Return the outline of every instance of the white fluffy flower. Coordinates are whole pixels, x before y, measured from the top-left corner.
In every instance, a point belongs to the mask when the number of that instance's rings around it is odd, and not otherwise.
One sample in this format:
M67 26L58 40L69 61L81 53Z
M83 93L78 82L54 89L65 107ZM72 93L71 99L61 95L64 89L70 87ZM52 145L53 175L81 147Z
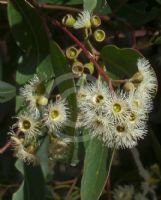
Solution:
M126 93L125 93L122 91L115 91L117 92L112 92L109 98L107 98L106 105L107 116L109 120L113 122L117 121L121 123L122 122L124 122L129 114L130 110L130 109Z
M123 186L116 186L118 187L114 189L113 194L113 199L116 200L131 200L133 199L134 191L134 186L130 185L127 185Z
M22 96L28 104L28 107L31 112L32 110L32 112L35 116L36 117L38 118L40 114L39 112L38 105L39 102L42 102L42 95L43 95L45 90L44 87L42 80L40 80L40 78L35 74L33 78L28 82L30 83L25 84L25 86L21 88L20 89L20 96ZM47 100L44 96L43 101L44 103L44 97L45 99L47 104Z
M137 63L138 69L142 76L142 80L140 84L139 85L138 89L141 95L147 96L148 95L154 94L157 90L158 85L156 75L153 69L154 68L151 68L149 61L143 58L140 59L139 58Z
M79 96L78 99L78 106L80 110L80 112L78 116L82 121L82 125L83 124L89 128L89 127L93 127L93 121L97 121L96 117L97 118L102 118L104 120L103 118L106 118L106 116L105 105L109 94L109 90L107 86L100 82L95 83L97 84L92 84L83 88L80 88L82 89L78 91ZM80 97L80 93L82 97L82 93L84 98ZM104 121L103 123L105 123Z
M11 140L14 151L15 156L19 159L22 160L28 164L30 164L30 163L34 165L36 164L38 160L35 154L35 148L33 146L29 146L25 148L23 142L24 142L23 139L19 139L16 135L12 135L11 138Z
M126 123L121 123L115 124L112 131L113 133L113 145L110 147L115 147L116 149L123 148L132 148L137 145L138 140L143 138L147 131L145 127L145 126L140 128L136 127L133 127L125 122Z
M138 90L134 90L136 91L131 91L129 94L128 100L131 110L135 112L141 113L143 114L148 113L152 110L153 106L152 104L152 100L150 96L144 95L145 94L140 92L142 91Z
M90 11L85 10L80 13L79 14L77 18L76 22L75 22L73 27L76 29L86 28L90 28L91 27L91 23L90 18L91 20L91 16L89 12Z
M55 130L59 130L60 129L66 124L68 116L68 110L67 106L64 101L60 101L55 103L50 102L48 105L49 106L45 109L44 118L45 124L51 131Z
M40 129L41 125L39 121L38 121L31 115L27 113L22 113L24 114L21 114L17 117L15 117L19 120L13 125L14 129L16 126L20 132L23 132L26 139L29 139L34 137L35 138L39 135L41 134Z
M87 103L93 105L95 107L99 106L105 103L106 99L109 95L109 90L108 86L99 81L98 80L95 84L91 84L87 86L81 88L78 92L78 98L79 96L78 100L80 100L80 104L82 99L83 103Z

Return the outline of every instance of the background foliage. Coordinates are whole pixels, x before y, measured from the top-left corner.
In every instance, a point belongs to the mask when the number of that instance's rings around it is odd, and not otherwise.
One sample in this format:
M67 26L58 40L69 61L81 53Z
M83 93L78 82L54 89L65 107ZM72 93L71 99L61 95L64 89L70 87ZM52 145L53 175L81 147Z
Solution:
M95 44L96 49L100 51L102 60L106 65L108 73L112 77L119 79L131 76L137 70L135 65L137 58L143 55L150 60L156 72L159 82L158 93L155 99L155 106L153 111L150 116L149 125L149 133L145 140L140 142L138 147L143 165L147 168L154 164L161 166L161 138L159 132L161 124L161 96L160 91L161 69L161 13L161 0L155 0L83 0L38 0L34 1L16 0L0 1L0 107L1 111L0 120L0 145L3 147L8 138L7 133L13 122L12 116L22 109L22 102L18 95L18 89L32 77L35 72L44 78L55 78L70 73L71 69L68 66L68 62L62 50L74 43L59 27L53 25L52 20L57 19L59 22L65 14L70 13L76 16L78 11L83 8L102 16L102 28L106 33L107 37L103 44ZM40 158L40 165L35 167L29 166L12 157L12 150L8 150L4 153L0 155L0 199L7 200L45 200L58 199L73 200L80 199L80 192L82 200L111 199L111 190L118 184L128 184L133 183L137 185L141 178L137 172L137 168L132 158L129 150L125 150L116 152L116 158L112 166L112 170L109 178L111 186L107 180L113 156L113 152L100 145L98 141L93 140L88 143L79 143L72 146L68 156L57 161L52 161L47 159L47 149L48 139L45 137L37 153ZM72 78L61 83L58 89L61 94L68 89L73 88L74 92L68 96L71 114L71 120L76 119L76 111L75 80ZM75 129L67 127L67 135L80 134L75 132ZM53 82L49 81L46 85L46 90L50 93ZM161 198L161 194L158 188L157 193L158 199ZM76 35L76 31L72 32Z

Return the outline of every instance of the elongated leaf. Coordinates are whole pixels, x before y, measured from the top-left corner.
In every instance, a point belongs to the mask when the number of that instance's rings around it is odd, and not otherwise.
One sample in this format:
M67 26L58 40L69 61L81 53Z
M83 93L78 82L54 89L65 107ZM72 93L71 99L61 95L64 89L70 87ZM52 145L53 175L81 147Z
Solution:
M23 84L32 77L33 74L36 73L36 68L41 65L41 70L44 69L44 73L48 72L48 74L52 74L51 70L52 70L51 66L46 66L42 67L42 64L49 54L49 44L48 37L44 29L43 22L41 18L39 16L36 11L27 1L21 0L10 0L8 4L8 18L11 29L18 46L23 50L23 54L21 58L19 60L19 65L17 74L16 79L17 83L22 84Z
M137 50L128 48L123 48L121 49L113 45L108 45L104 47L101 52L101 57L105 63L108 72L114 74L120 79L125 77L126 76L130 78L137 70L137 61L139 57L143 57L142 56Z
M87 11L92 12L96 6L97 4L97 0L83 0L83 4L84 10L89 10Z
M146 1L138 1L140 2L135 2L131 4L128 4L128 3L121 7L117 14L118 15L123 18L124 18L132 24L138 26L145 24L153 20L158 14L159 16L160 10L156 7L152 7L150 6L151 10L147 9L149 5L148 4Z
M39 167L41 166L34 166L34 167L31 165L24 165L25 179L24 186L24 190L25 196L24 200L36 200L36 199L40 200L44 200L45 196L45 184L41 168Z
M24 186L24 180L21 184L21 185L17 191L13 194L12 200L24 200L24 190L23 192ZM20 171L22 175L24 175L23 162L21 160L17 160L15 164L15 167Z
M37 152L37 155L39 159L41 168L43 173L44 178L46 181L49 174L49 170L48 157L48 148L49 140L47 136L46 136L43 141L40 147Z
M84 163L84 170L81 185L81 200L98 200L102 192L106 182L109 175L110 170L113 156L113 151L102 145L102 142L97 139L92 139L94 140L91 140L88 147L87 146L87 150Z
M3 103L10 100L14 97L15 97L16 93L16 88L10 84L6 82L0 81L0 103Z
M57 78L55 80L55 87L58 87L62 97L67 99L70 111L70 117L71 123L69 123L69 124L68 131L67 129L69 135L74 135L75 125L74 125L76 120L77 114L76 94L75 86L73 76L71 72L70 74L70 70L68 66L67 61L59 46L54 42L52 42L50 46L51 46L51 56L54 73Z
M103 15L108 14L112 13L112 11L108 3L107 2L107 1L102 0L98 0L97 3L97 5L95 9L95 12L102 14L105 14Z
M23 55L19 59L18 64L18 69L16 75L16 80L19 85L26 83L30 79L32 78L33 74L37 72L39 75L43 75L47 79L53 76L53 71L49 54L49 44L48 37L44 29L42 20L39 16L35 10L27 1L21 0L10 0L8 4L8 18L11 30L18 45L23 51ZM16 110L18 111L22 104L21 98L17 97Z

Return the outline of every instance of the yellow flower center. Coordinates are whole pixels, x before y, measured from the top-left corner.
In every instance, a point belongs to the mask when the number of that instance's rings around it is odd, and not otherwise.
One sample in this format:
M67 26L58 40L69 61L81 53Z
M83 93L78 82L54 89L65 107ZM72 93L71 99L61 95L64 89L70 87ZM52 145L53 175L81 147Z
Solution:
M76 56L76 51L75 51L72 49L71 48L70 55L72 57Z
M30 129L31 125L30 121L26 120L25 119L22 123L22 125L23 129L27 129L26 130Z
M98 104L102 102L104 98L103 95L97 95L95 99L95 102L98 103Z
M66 49L66 54L67 58L72 59L76 58L78 53L78 50L74 47L70 47Z
M121 125L119 125L116 127L117 131L121 133L125 131L125 127Z
M103 125L103 123L98 119L95 121L96 127L102 127Z
M132 112L131 114L130 112L129 121L134 122L136 118L136 116L134 112Z
M140 107L140 103L139 100L134 100L133 103L133 107L134 105L137 109L138 108Z
M121 112L122 108L120 104L118 103L114 103L113 106L113 111L118 113Z
M56 119L59 115L59 112L56 110L52 110L54 111L51 111L50 115L52 119Z

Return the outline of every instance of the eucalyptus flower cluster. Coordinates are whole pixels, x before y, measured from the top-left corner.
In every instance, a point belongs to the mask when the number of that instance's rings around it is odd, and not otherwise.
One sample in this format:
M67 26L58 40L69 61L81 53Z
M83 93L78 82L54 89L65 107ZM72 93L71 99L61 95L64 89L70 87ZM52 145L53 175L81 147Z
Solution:
M148 114L152 109L152 100L153 96L157 89L157 81L156 76L154 71L151 67L148 61L141 57L137 62L138 72L131 77L128 81L130 85L130 90L127 91L122 89L118 89L111 91L107 85L101 81L98 81L94 84L89 84L86 86L79 89L78 96L79 114L78 121L78 125L90 130L91 137L96 137L100 139L104 145L106 145L111 148L131 148L137 145L139 139L143 139L147 132L147 126Z
M105 38L105 33L102 29L98 28L101 24L101 18L99 16L95 15L94 15L87 10L82 10L78 15L76 19L70 14L68 14L62 18L62 24L66 26L71 27L77 30L78 29L84 29L85 31L85 35L88 39L92 34L94 38L97 42L102 42ZM94 32L93 30L94 27Z
M56 98L55 102L53 99L48 100L45 94L45 82L40 78L36 75L31 79L25 86L20 89L20 95L24 102L24 109L19 114L16 118L16 122L13 125L10 133L11 137L12 145L14 150L15 156L24 161L28 163L33 163L33 164L37 163L38 159L36 155L37 150L41 142L41 138L45 136L46 132L50 135L51 143L53 143L53 138L55 133L60 131L66 124L69 114L68 107L66 101L60 98ZM60 142L56 136L54 142L55 144ZM65 143L64 144L62 139L61 144L63 147ZM60 144L59 147L60 149Z
M81 86L77 93L78 115L76 126L76 128L80 128L88 129L90 137L96 137L103 142L101 143L111 148L131 148L137 145L139 139L143 139L147 132L147 126L148 114L152 109L152 98L157 89L157 80L155 74L148 61L142 58L137 61L138 70L128 81L125 85L124 89L111 90L105 83L100 80L95 83L89 84L85 86ZM16 118L16 121L13 125L10 134L16 158L17 157L29 163L36 163L38 160L36 156L36 153L41 143L41 139L47 134L49 135L50 141L54 146L59 148L54 152L64 152L63 149L68 149L69 145L68 146L69 141L65 141L61 138L59 133L64 131L63 129L69 121L69 116L70 114L67 102L59 96L53 99L52 95L46 95L46 90L45 81L36 75L34 75L33 79L32 79L20 89L20 95L24 102L23 109ZM58 157L55 154L54 157Z

